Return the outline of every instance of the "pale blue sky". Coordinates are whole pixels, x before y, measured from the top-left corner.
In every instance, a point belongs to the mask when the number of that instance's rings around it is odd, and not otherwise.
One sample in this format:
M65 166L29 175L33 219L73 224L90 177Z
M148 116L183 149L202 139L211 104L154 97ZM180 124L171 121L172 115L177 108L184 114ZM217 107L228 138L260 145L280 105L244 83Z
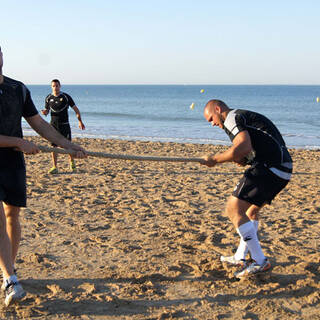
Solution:
M52 78L59 78L63 84L320 84L320 1L274 0L263 1L229 0L222 1L208 0L161 0L157 1L149 0L57 0L53 1L39 0L2 0L0 10L0 43L4 56L4 74L30 84L48 84Z

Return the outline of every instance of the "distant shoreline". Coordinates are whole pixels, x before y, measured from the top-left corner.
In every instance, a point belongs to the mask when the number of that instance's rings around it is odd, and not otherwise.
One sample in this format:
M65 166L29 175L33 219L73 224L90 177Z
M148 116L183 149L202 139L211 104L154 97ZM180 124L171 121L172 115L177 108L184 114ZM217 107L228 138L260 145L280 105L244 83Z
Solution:
M184 141L186 142L179 141L181 142L173 141L158 141L139 139L133 139L107 138L96 137L80 136L74 136L72 141L78 141L78 143L81 143L81 141L88 141L92 140L93 143L95 140L106 141L110 141L122 143L126 142L135 143L145 143L166 144L189 145L209 146L227 148L232 144L230 143L209 143L211 142L205 143L192 142ZM287 146L289 150L293 150L320 151L320 146L309 146L303 147ZM36 137L43 141L44 143L48 142L46 140L41 138L35 134L24 134L24 137Z
M290 87L299 86L310 86L315 87L319 86L320 88L320 84L77 84L65 83L62 85L67 86L192 86L196 87L209 86L285 86ZM28 86L47 86L50 90L50 85L48 84L32 84L24 83Z

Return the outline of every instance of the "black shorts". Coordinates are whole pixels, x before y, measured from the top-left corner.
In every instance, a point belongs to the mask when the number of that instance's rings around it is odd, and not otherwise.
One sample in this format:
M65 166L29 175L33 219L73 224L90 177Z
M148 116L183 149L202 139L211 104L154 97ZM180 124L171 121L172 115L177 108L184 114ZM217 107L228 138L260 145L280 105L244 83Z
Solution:
M262 164L256 164L247 170L246 170L243 177L240 180L233 191L232 195L240 199L260 207L264 204L270 204L277 194L288 184L289 180L284 180L277 176L273 173L266 167Z
M20 169L8 169L0 171L0 200L7 204L19 207L26 207L26 198L27 200L26 191L26 171L24 167Z
M51 125L61 134L66 138L71 141L71 129L69 123L65 123L61 124L56 122L51 122ZM53 143L52 142L52 146L57 147L57 145Z

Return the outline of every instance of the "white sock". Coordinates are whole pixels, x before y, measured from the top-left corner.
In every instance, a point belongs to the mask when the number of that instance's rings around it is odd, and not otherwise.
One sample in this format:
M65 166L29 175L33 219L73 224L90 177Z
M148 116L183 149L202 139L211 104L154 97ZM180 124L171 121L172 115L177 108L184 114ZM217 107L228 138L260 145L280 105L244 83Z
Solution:
M15 275L11 275L10 277L6 278L4 278L4 281L6 285L13 282L18 282L17 276Z
M245 260L245 259L247 255L249 250L246 242L240 237L240 242L236 252L234 256L236 260ZM256 232L258 231L259 220L251 220L255 228Z
M253 224L257 233L258 230L259 222L258 220L251 220L251 221Z
M258 264L262 264L265 259L265 257L262 251L259 241L257 237L257 233L255 229L254 225L252 221L247 222L241 225L237 229L237 231L242 239L245 241L248 247L251 254L252 259L254 259L257 263Z

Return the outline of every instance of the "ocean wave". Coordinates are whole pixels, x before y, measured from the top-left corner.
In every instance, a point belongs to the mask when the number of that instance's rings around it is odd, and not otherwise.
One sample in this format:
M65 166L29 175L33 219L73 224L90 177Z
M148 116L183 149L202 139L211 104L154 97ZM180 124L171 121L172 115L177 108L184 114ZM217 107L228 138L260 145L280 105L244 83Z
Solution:
M293 137L301 138L316 139L320 139L320 136L313 135L297 134L289 133L285 133L281 135L284 137L286 137L295 138Z
M171 142L184 143L205 144L212 144L227 145L231 144L228 142L223 140L213 139L191 138L184 138L170 137L148 136L141 136L121 135L107 135L107 139L131 140L159 142Z
M139 120L158 121L162 121L175 122L179 121L186 122L198 122L200 118L191 117L175 116L167 116L156 114L129 114L125 113L105 112L90 112L82 111L81 113L84 117L86 116L92 118L90 117L95 117L101 119L101 118L122 119L129 121L133 119L135 120Z
M295 149L312 150L320 150L320 144L318 145L287 145L287 148L290 149Z
M141 141L164 142L189 143L194 144L204 144L221 145L228 146L231 144L229 141L220 139L191 138L185 137L168 137L150 136L146 136L128 135L101 133L101 131L98 131L94 133L86 132L74 132L73 137L81 138L104 139L126 140L129 141ZM294 144L287 144L287 147L291 149L320 150L320 144L308 145L301 145L292 143ZM35 136L38 134L31 129L23 129L24 136Z

